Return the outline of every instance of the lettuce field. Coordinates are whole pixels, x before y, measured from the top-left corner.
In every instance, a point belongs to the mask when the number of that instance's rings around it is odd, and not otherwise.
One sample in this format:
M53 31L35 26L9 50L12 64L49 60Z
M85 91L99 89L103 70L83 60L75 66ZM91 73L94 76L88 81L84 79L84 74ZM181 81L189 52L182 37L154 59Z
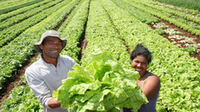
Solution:
M39 58L37 53L34 49L33 44L39 41L42 34L47 30L52 29L56 30L68 41L67 45L63 50L61 54L71 56L78 63L83 66L87 66L91 60L92 53L109 52L116 60L120 62L122 67L126 69L131 69L131 65L129 55L137 44L142 43L152 52L153 58L152 62L149 66L148 70L159 76L161 83L161 87L156 108L158 112L200 112L200 36L200 8L199 1L188 2L190 0L181 0L180 5L185 1L189 3L195 3L185 7L179 5L177 0L175 5L164 0L0 0L0 57L0 96L1 94L0 109L1 112L43 112L42 106L29 87L24 76L24 71L28 66Z

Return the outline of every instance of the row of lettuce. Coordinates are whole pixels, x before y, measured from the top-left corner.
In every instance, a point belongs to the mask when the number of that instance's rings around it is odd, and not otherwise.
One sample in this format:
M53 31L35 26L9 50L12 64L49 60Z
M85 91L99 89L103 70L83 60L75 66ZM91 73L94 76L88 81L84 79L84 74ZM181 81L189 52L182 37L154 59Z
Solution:
M23 10L23 14L21 10L19 10L15 11L15 16L7 18L9 17L6 16L7 17L6 20L0 22L1 26L0 27L0 31L2 31L2 30L7 28L11 26L21 22L22 21L35 15L38 13L39 13L45 10L46 9L48 9L53 6L59 3L60 2L62 1L51 2L49 1L45 1L41 2L37 4L36 4L33 6L29 6L29 10L25 12ZM1 17L5 17L5 16L1 15ZM3 18L1 18L2 21ZM6 13L9 14L11 13ZM38 7L39 6L41 7ZM30 9L31 8L33 9Z
M16 4L14 4L10 6L2 6L0 9L0 14L3 14L17 9L31 5L42 1L43 0L32 0L30 1L26 2L28 1L23 2L19 2Z
M191 16L191 15L187 13L183 13L176 10L167 8L165 7L159 6L157 2L149 0L137 1L139 0L115 0L117 1L112 1L120 7L126 10L141 21L145 23L150 24L160 22L160 19L156 18L157 17L158 17L164 20L168 21L172 24L174 24L177 26L198 36L200 31L200 23L199 19L195 16ZM162 34L166 32L161 30L162 29L158 29L156 30ZM155 15L156 17L154 17Z
M172 24L176 25L176 26L181 28L185 30L190 32L195 35L200 36L200 30L192 27L193 26L189 26L189 25L182 22L176 19L170 17L171 14L178 16L187 20L189 20L197 23L198 25L199 23L199 19L188 16L184 16L184 15L173 11L168 9L167 10L159 7L153 6L155 5L150 5L151 1L150 3L144 3L144 1L142 2L139 0L122 0L125 2L141 10L150 14L158 17L171 23ZM144 0L147 1L149 0ZM141 5L142 4L144 5Z
M17 9L10 12L6 13L0 15L0 22L1 22L7 19L8 18L10 18L16 15L21 14L28 11L33 9L37 7L39 7L43 5L52 1L53 0L46 0L42 2L41 2L28 6L26 6L18 8ZM3 5L3 3L0 4ZM11 4L13 3L8 3Z
M200 98L199 75L200 71L198 68L200 64L198 60L190 57L188 53L183 51L183 50L172 44L166 39L165 39L147 25L138 20L131 12L131 8L125 8L125 4L128 3L133 6L131 2L116 0L111 1L109 0L98 0L91 2L90 7L89 18L88 13L89 4L88 0L82 0L78 6L70 15L68 19L62 26L58 31L62 33L60 34L68 40L68 44L63 53L68 55L74 58L79 63L77 55L80 55L80 50L77 46L81 37L85 31L84 27L87 21L86 37L87 47L84 51L84 54L80 63L81 65L86 66L89 61L91 53L106 50L113 53L116 59L123 63L122 66L125 68L130 69L130 64L129 55L127 51L127 47L131 50L139 43L143 43L152 52L153 56L153 60L148 70L156 74L160 77L162 86L161 85L160 95L159 99L157 103L157 111L165 111L166 109L169 111L198 111L200 108ZM22 49L20 53L25 53L29 55L33 54L33 49L32 44L38 41L30 37L39 37L42 32L47 29L55 29L63 18L59 22L53 19L58 13L57 11L50 16L35 26L30 28L19 36L21 38L23 37L27 40L20 40L20 41L16 39L15 43L22 41L26 43L27 49ZM16 87L16 91L18 91L22 97L17 100L12 93L13 94L18 92L11 92L10 96L2 105L3 112L10 108L14 111L21 109L33 111L41 111L41 105L37 104L31 103L31 100L37 100L31 92L31 99L27 99L24 97L28 92L19 92ZM28 59L23 55L17 55L15 59L19 58L26 59ZM22 90L26 89L30 92L30 88L18 86ZM8 53L8 49L4 48L4 51ZM80 5L84 1L85 5ZM137 15L139 10L135 10ZM14 46L18 48L15 51L20 48L17 46ZM19 102L23 102L18 106ZM57 10L60 11L65 8ZM122 40L126 41L124 44ZM50 22L52 25L49 26ZM12 53L12 58L14 58ZM20 62L15 62L18 64ZM124 7L124 10L121 9ZM12 100L15 98L16 100Z
M38 8L38 10L39 11L36 11L37 9L37 8L35 8L32 10L27 11L27 13L20 14L12 17L12 18L4 20L2 23L2 27L4 26L3 23L11 23L12 25L13 26L8 26L1 31L0 36L1 37L0 42L0 47L4 46L5 45L14 39L18 36L23 32L29 28L40 22L50 15L51 14L62 7L66 4L67 4L72 0L68 0L62 1L63 0L59 0L57 1L53 1ZM36 12L35 13L36 14L29 17L27 16L34 12L35 10ZM16 24L14 23L17 22ZM30 14L27 14L28 13ZM25 14L27 15L24 15Z
M148 24L160 22L160 19L157 18L148 13L145 12L135 7L134 7L127 3L122 0L113 0L114 3L123 9L124 9L128 11L129 11L129 13L142 22Z
M187 20L192 21L196 23L200 24L200 19L192 17L193 16L186 15L178 11L172 10L171 10L164 8L158 6L154 4L155 3L151 1L143 2L142 2L138 0L131 0L135 2L143 5L149 7L153 9L155 9L159 11L168 13L174 15L178 16L179 17L183 18Z
M157 1L169 4L180 7L186 8L190 10L192 11L190 12L195 12L193 13L200 11L200 7L198 6L200 6L200 2L197 0L180 0L182 1L178 0L155 0Z

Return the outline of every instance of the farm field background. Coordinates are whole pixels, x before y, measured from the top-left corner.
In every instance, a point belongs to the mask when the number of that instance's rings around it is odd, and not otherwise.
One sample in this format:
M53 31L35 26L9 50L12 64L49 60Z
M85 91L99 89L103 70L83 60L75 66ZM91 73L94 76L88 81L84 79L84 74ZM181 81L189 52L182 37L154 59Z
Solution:
M33 44L39 41L40 37L45 30L53 29L57 30L63 38L68 39L68 44L62 52L62 54L71 56L79 64L86 65L92 53L105 50L113 53L114 57L121 62L124 68L131 69L130 66L129 54L138 43L143 43L152 52L153 60L149 67L149 70L159 76L161 80L161 88L157 105L157 112L172 112L176 111L185 112L200 112L200 62L200 8L199 1L192 0L190 7L180 5L190 0L181 0L179 5L173 4L176 0L166 2L163 0L0 0L0 49L1 59L0 64L1 68L0 73L0 79L1 107L0 111L5 112L10 112L43 111L41 105L28 86L24 74L25 68L38 59L38 54L34 49Z

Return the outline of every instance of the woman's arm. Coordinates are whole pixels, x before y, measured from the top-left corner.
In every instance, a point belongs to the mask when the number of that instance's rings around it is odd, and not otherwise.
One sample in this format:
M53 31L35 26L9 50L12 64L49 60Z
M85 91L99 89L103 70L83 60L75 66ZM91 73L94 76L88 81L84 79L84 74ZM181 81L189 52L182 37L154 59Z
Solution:
M144 83L142 90L146 96L148 100L156 96L158 93L160 89L160 81L159 77L155 75L152 75L148 77Z

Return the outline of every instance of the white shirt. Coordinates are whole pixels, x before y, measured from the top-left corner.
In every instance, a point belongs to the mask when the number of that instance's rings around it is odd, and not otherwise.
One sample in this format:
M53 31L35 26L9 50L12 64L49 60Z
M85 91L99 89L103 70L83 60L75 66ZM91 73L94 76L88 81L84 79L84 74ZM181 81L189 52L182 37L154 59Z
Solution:
M27 81L30 87L38 99L39 99L40 103L42 103L44 112L67 112L67 109L58 108L54 109L50 108L48 105L48 101L51 97L52 99L52 93L53 91L58 89L62 84L62 80L67 78L67 75L70 70L72 70L72 67L76 64L77 64L71 57L67 56L59 56L57 64L57 66L56 68L53 64L49 64L44 61L41 55L40 54L40 59L27 68L25 74Z

